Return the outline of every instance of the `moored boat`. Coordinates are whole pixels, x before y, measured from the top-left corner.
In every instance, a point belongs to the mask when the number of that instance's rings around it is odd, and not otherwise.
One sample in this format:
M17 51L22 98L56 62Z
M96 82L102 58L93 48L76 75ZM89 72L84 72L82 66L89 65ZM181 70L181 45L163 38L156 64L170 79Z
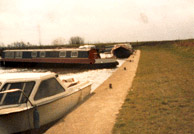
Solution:
M132 46L129 44L119 44L115 45L112 49L111 52L115 57L120 58L128 58L133 52Z
M62 117L63 116L79 103L83 101L90 93L91 89L91 83L89 82L78 83L77 81L63 81L54 73L46 72L48 73L12 73L0 74L0 133L6 134L20 132L40 127L47 124L52 122Z
M96 49L82 49L76 48L78 49L73 48L75 49L31 49L5 50L2 52L2 56L0 60L1 62L1 66L5 66L22 67L22 66L27 67L75 67L79 67L81 66L91 68L110 68L115 67L119 64L118 63L115 59L101 59L100 55Z

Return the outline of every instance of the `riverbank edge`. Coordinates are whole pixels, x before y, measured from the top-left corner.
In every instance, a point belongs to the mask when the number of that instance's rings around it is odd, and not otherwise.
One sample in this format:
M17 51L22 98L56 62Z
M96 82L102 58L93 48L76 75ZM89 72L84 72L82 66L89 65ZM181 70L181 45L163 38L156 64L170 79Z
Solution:
M86 101L62 119L56 124L48 130L47 130L46 134L53 134L51 133L60 134L64 133L73 134L110 134L112 133L112 129L115 123L116 118L122 105L124 102L126 96L132 85L133 80L135 76L139 61L140 55L140 50L138 50L126 60L121 67L120 67L106 80L96 89L91 97Z

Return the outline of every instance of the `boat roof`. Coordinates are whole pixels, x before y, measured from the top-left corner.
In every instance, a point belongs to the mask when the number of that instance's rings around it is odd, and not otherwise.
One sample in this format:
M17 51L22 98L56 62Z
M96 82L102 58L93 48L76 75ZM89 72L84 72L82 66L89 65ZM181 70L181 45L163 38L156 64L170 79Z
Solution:
M0 74L0 81L3 81L1 82L6 81L30 81L28 80L36 81L34 80L40 79L44 77L49 77L54 76L57 74L50 72L15 72L13 73L4 73Z
M88 51L91 49L87 49L73 48L63 48L61 49L16 49L8 50L4 50L4 52L8 52L17 51Z

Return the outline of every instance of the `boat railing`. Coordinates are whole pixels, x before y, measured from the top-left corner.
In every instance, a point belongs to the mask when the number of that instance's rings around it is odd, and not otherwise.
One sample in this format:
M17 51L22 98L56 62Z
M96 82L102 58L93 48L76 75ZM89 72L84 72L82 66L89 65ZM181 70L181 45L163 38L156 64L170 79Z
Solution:
M16 98L11 98L17 101L18 103L15 102L15 104L20 104L21 100L21 95L22 95L28 100L32 107L33 105L31 101L30 101L28 96L25 94L23 90L19 89L8 89L10 90L1 91L0 93L0 97L1 101L0 99L0 105L4 105L4 104L8 105L10 103L6 102L6 97L2 94L7 94L5 95L10 94L14 94L15 93L14 97ZM17 92L22 92L19 94L17 94Z

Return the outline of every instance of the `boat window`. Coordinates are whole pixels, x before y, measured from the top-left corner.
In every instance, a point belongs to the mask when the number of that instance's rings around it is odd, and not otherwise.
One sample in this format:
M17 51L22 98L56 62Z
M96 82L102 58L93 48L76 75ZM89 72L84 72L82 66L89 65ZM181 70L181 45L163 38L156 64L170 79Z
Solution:
M78 51L72 51L71 53L71 57L78 57Z
M26 103L27 102L27 98L25 98L28 97L29 97L35 84L35 82L29 82L25 84L25 87L23 91L26 96L27 97L24 96L23 94L21 101L21 103Z
M15 52L15 58L22 58L22 52Z
M59 56L59 52L57 51L47 51L46 56L46 57L53 58L58 58Z
M5 52L5 58L14 58L14 52Z
M66 57L66 51L62 51L59 53L59 57Z
M55 78L52 78L42 81L34 98L34 100L37 100L48 97L61 93L65 91L64 89L60 84Z
M45 57L46 53L44 52L40 52L40 57Z
M5 84L1 90L0 91L1 92L6 90L8 85L9 84ZM0 106L3 100L2 97L3 99L4 94L0 94Z
M35 82L20 82L16 83L6 83L2 88L1 90L0 88L0 92L6 91L7 90L20 89L24 92L22 93L21 91L16 91L8 93L1 93L0 96L0 105L5 105L16 104L25 103L27 102L27 98L22 94L24 93L27 97L29 97L34 86Z
M31 56L32 58L36 58L37 56L37 52L33 51L32 53L31 51Z

